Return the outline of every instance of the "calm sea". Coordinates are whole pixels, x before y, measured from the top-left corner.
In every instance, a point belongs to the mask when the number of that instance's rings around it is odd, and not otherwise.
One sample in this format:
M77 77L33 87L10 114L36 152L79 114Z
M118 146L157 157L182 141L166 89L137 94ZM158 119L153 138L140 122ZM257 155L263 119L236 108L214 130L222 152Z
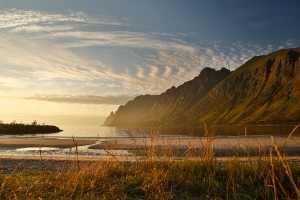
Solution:
M135 127L118 127L96 126L61 126L62 132L57 133L53 134L34 135L30 135L30 137L49 137L60 138L83 137L89 138L118 137L128 137L131 135L135 137L147 137L151 133L163 135L196 136L204 136L206 131L212 133L217 136L232 136L245 135L245 133L248 135L267 135L280 136L289 135L293 130L296 126L217 126L211 127L199 126L175 127L177 126L159 127L143 127L139 128ZM300 135L300 127L295 130L294 135Z

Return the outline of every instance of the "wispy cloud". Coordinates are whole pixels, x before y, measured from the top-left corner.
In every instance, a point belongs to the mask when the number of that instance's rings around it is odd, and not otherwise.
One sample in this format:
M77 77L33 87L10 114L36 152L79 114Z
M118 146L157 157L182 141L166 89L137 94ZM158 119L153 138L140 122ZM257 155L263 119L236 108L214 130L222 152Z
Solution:
M123 25L123 23L117 20L107 16L96 17L92 17L88 15L83 12L71 12L68 14L61 14L42 12L43 11L16 9L6 9L4 10L0 10L0 28L5 28L13 30L17 30L15 29L20 27L19 31L25 30L29 31L31 27L33 30L37 30L35 24L46 24L71 22L80 23L94 24L113 25ZM43 31L42 28L38 30ZM24 27L24 29L20 28Z
M98 105L102 104L117 105L124 104L135 97L134 95L110 95L106 96L92 95L84 95L76 94L78 95L60 94L61 95L55 94L37 94L31 97L25 97L24 99L34 100L41 101L45 101L59 103L79 104Z
M137 65L137 70L138 70L136 74L136 76L140 77L141 78L145 78L144 71L144 69L142 67L138 66Z
M59 25L50 26L48 25L41 26L39 25L28 25L24 26L18 26L11 29L11 31L16 33L20 32L33 33L41 33L54 32L65 31L69 31L76 28L76 26L64 25L65 26Z
M143 48L164 49L174 50L191 51L195 51L195 47L188 43L178 39L175 39L175 36L171 34L154 32L151 33L126 31L86 31L82 30L89 26L109 25L114 26L124 26L128 24L107 16L92 17L82 12L77 12L66 14L52 14L40 11L11 9L9 10L4 10L0 11L0 29L4 29L19 33L35 33L32 37L42 39L60 39L65 38L74 40L67 43L60 43L57 45L67 48L98 46L117 46Z
M175 78L176 82L184 81L189 78L190 74L198 73L201 66L195 67L193 63L200 52L197 46L193 44L180 39L173 34L156 32L146 32L142 30L128 31L123 31L121 27L119 31L105 31L98 29L100 25L120 26L124 27L125 23L106 16L94 17L89 16L84 13L54 14L37 11L11 9L13 10L5 10L0 12L0 28L10 32L2 33L2 40L0 52L1 54L0 61L7 64L27 67L31 68L27 73L39 80L50 80L59 78L83 81L87 82L84 87L103 88L115 88L121 84L125 90L133 90L138 93L153 93L162 92L174 83L171 78ZM116 73L114 67L107 63L100 60L86 59L77 54L71 52L69 49L89 47L121 47L125 49L141 49L147 53L144 56L135 54L139 58L134 61L134 65L138 66L136 72L132 74L128 73ZM111 83L94 83L94 80L111 81ZM165 80L166 75L170 77L170 79ZM85 28L88 27L94 27L94 29ZM140 64L137 60L143 60ZM183 69L188 67L190 70ZM169 67L164 70L165 66Z
M69 32L60 32L49 34L43 34L35 38L46 39L72 38L75 40L70 42L66 43L59 44L59 46L66 48L91 47L89 46L106 46L127 47L148 49L163 50L177 51L192 52L196 52L198 48L194 45L180 40L165 38L155 37L155 35L141 32L119 31L94 32L76 31Z
M150 77L156 77L159 71L159 68L155 66L149 66L151 70L149 74Z
M172 72L172 68L168 67L170 66L165 66L164 78L165 77L169 77Z
M0 35L2 39L0 46L0 62L12 65L21 66L25 69L31 68L26 72L32 75L39 79L50 80L48 79L59 78L77 80L101 79L110 80L114 77L118 79L119 75L113 73L110 67L100 61L83 59L77 55L61 48L54 47L50 44L46 42L38 42L10 33L1 32Z

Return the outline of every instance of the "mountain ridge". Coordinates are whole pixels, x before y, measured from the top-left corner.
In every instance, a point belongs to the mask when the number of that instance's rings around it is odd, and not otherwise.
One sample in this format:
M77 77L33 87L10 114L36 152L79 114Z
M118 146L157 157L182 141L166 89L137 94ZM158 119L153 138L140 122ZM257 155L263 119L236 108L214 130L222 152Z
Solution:
M200 124L204 122L214 123L218 124L235 125L239 124L243 125L248 124L269 124L292 123L300 122L292 113L299 111L299 105L300 75L299 71L300 67L299 54L300 56L300 47L297 48L277 51L265 56L254 57L238 68L218 86L214 88L207 96L200 101L190 110L185 113L185 116L188 116L186 122L190 121ZM298 90L298 96L293 94L293 98L298 99L293 102L288 102L289 95L284 93L292 88ZM285 107L286 111L282 110L282 106ZM286 107L293 107L291 110ZM283 118L283 113L286 117ZM196 114L198 112L201 114Z
M135 119L127 123L120 123L116 120L108 125L124 125L128 126L133 125L145 126L160 125L197 125L207 123L222 125L270 124L295 124L300 123L300 47L280 50L267 55L255 56L249 60L232 72L224 68L218 71L210 68L204 68L197 77L177 87L172 87L160 95L144 108L144 114L135 115ZM134 99L130 106L131 110L128 114L135 112ZM127 104L123 106L130 110ZM121 117L131 117L123 115Z

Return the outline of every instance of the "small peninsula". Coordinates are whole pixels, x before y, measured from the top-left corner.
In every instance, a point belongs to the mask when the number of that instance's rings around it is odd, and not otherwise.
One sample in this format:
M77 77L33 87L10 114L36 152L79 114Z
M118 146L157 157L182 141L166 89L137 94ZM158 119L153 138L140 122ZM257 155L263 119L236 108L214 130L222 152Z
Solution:
M43 124L41 125L34 121L33 123L29 124L17 123L13 122L9 124L1 123L0 124L0 135L13 135L32 134L44 134L57 133L62 131L59 127L51 125L47 125Z

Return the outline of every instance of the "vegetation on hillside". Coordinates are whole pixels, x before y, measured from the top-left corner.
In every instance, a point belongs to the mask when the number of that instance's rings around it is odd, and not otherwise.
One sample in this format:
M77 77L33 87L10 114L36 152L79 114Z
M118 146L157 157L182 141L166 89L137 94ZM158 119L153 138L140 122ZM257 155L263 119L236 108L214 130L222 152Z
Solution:
M219 124L230 124L234 125L239 124L298 124L300 120L300 46L299 48L282 50L272 53L266 56L258 56L253 58L237 69L229 76L213 89L189 111L185 115L187 123L200 124L204 122L209 122Z

